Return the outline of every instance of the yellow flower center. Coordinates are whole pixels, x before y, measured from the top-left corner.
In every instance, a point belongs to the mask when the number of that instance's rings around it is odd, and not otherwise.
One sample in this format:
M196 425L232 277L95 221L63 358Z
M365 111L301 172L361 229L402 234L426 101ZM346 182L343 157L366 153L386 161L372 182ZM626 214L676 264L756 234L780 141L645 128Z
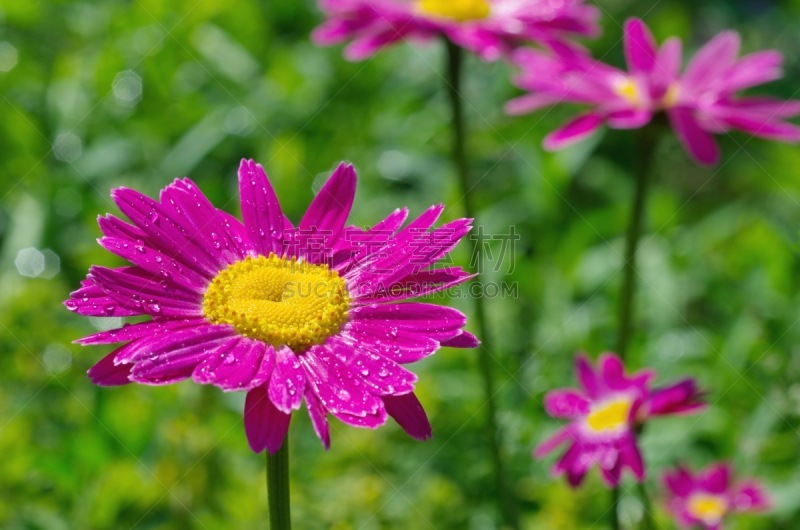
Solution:
M636 81L630 77L626 76L616 80L613 86L614 92L623 98L635 107L640 105L642 103L640 87Z
M590 412L586 419L588 425L590 429L598 433L613 431L618 429L627 423L630 411L632 405L630 400L624 398L608 402Z
M270 256L248 257L225 268L212 281L204 294L203 309L205 317L211 322L217 324L230 324L242 335L279 347L286 345L296 352L302 351L315 344L321 344L330 336L338 332L347 319L350 301L344 280L326 265L316 265L291 259L285 259L270 253Z
M490 3L486 0L418 0L418 7L421 12L425 14L454 20L460 22L483 19L488 17L490 13Z
M668 88L662 99L662 104L663 108L668 109L676 105L678 102L680 95L680 87L678 83L674 81Z
M718 496L701 493L697 493L690 496L687 507L690 514L696 518L701 520L709 524L714 524L720 521L727 511L727 501L723 498Z

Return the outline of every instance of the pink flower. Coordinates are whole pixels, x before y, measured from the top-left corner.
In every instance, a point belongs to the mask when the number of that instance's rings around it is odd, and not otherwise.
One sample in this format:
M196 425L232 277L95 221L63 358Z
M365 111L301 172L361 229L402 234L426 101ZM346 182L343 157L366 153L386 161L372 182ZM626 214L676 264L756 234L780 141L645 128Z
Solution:
M721 530L723 520L727 514L768 510L769 506L765 492L759 484L751 480L746 480L738 484L732 484L730 465L724 463L717 463L701 471L696 476L684 466L664 473L663 482L669 493L669 508L676 520L682 527L691 528L698 526L710 530Z
M319 5L329 19L314 31L313 40L320 45L329 45L351 40L344 54L349 60L360 60L372 55L384 47L404 39L423 40L444 35L455 43L478 53L486 60L494 60L523 42L530 41L545 43L560 41L572 35L594 36L597 32L598 9L593 6L584 5L584 0L320 0Z
M297 228L285 217L263 167L251 161L242 161L238 174L243 222L214 207L190 179L175 180L154 200L126 187L114 190L112 197L132 225L111 215L99 218L102 247L132 263L116 270L94 265L81 287L64 303L68 309L85 316L147 316L151 319L77 340L83 345L123 343L88 371L96 385L111 386L135 382L148 385L165 385L191 378L197 383L214 385L225 391L247 391L243 421L252 450L276 452L283 443L292 414L305 401L314 429L326 448L330 445L328 414L357 427L378 428L391 415L414 439L430 438L431 426L414 392L417 377L402 366L425 358L444 346L472 349L479 341L463 329L467 318L454 308L403 300L431 293L468 280L471 276L457 267L433 268L471 228L471 219L461 219L433 228L444 207L434 206L403 228L409 211L400 208L369 230L344 226L355 196L356 176L352 166L341 164L312 202Z
M554 53L528 49L519 49L512 60L523 70L514 82L531 93L510 101L506 110L513 114L525 113L557 103L566 102L590 105L591 109L547 136L544 143L546 149L555 150L588 136L604 123L619 129L639 128L650 122L655 113L664 112L686 150L701 164L714 164L720 157L713 135L739 129L761 137L790 142L800 142L800 128L782 120L800 114L800 101L786 101L765 97L739 97L738 91L781 78L782 55L776 51L761 51L739 58L740 39L737 33L730 31L722 32L700 49L681 74L681 41L673 36L658 47L647 26L639 18L626 21L624 33L624 49L629 71L624 71L594 60L578 50L558 45Z
M576 376L584 390L564 389L549 391L545 398L545 408L551 417L569 419L570 423L534 449L534 457L540 458L566 442L570 446L552 470L555 476L566 474L570 485L578 486L592 465L599 467L605 482L610 486L616 486L620 481L622 469L627 468L641 481L645 474L644 464L636 442L637 428L650 418L670 414L693 413L704 407L695 382L688 379L667 387L650 390L650 382L654 375L654 371L646 370L627 376L620 358L611 352L600 356L596 372L587 357L579 355L576 360Z

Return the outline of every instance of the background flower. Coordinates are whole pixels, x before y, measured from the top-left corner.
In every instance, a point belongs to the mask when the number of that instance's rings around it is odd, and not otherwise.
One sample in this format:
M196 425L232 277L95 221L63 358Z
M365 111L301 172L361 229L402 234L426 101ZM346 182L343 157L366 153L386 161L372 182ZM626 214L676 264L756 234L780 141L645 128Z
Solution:
M699 526L711 530L722 530L723 521L728 514L765 511L770 507L765 491L756 481L748 480L738 483L733 482L731 465L724 463L716 463L694 474L687 468L682 466L664 473L663 480L669 496L669 508L678 523L685 528Z
M352 60L360 60L372 55L385 46L407 38L421 40L444 35L458 44L474 51L487 60L493 60L523 43L531 41L542 43L563 42L566 38L576 36L594 36L597 32L598 9L579 0L320 0L319 5L328 18L313 34L314 41L321 45L329 45L351 40L345 52L346 57Z
M100 218L101 246L134 264L117 270L94 266L80 288L64 303L71 311L88 316L150 316L151 320L96 334L77 341L82 344L124 343L88 371L93 382L105 387L135 382L153 385L171 384L188 378L229 391L249 391L245 406L245 428L252 450L276 452L282 445L293 412L305 401L315 429L326 448L330 445L328 413L353 426L376 428L391 414L412 437L424 440L432 435L429 422L413 391L417 376L399 366L425 358L442 346L475 347L479 342L463 329L467 317L453 309L425 303L396 303L407 298L432 293L467 280L470 276L459 268L431 269L471 229L470 220L462 219L431 229L444 208L436 205L402 229L408 210L397 210L369 231L344 227L355 195L356 177L353 167L342 163L323 187L296 228L285 217L264 170L252 161L242 161L238 175L244 223L213 207L190 179L179 180L162 191L159 202L124 187L111 194L132 225L110 215Z
M740 38L736 31L721 32L698 51L681 74L681 41L673 36L659 48L646 25L640 19L629 19L624 26L624 44L627 72L595 60L578 50L561 45L554 53L523 48L514 54L514 62L523 70L514 82L531 93L508 102L507 109L512 114L529 112L549 105L566 102L590 105L591 109L547 136L543 145L548 149L558 149L588 136L604 123L613 128L627 129L644 127L659 112L664 112L685 149L700 163L713 164L719 161L719 151L713 136L738 129L760 137L793 143L800 141L800 128L783 120L800 114L800 101L786 101L766 97L740 96L737 92L780 78L783 58L779 52L772 50L758 52L739 58Z
M597 465L607 486L618 486L623 469L628 468L640 482L645 476L645 467L636 441L637 429L650 417L683 412L694 412L703 407L693 381L687 380L663 389L650 390L650 382L656 373L648 369L627 376L621 361L615 354L601 354L595 371L587 357L581 354L575 360L575 373L583 389L565 389L549 391L545 397L545 408L552 417L568 419L570 423L537 447L534 452L534 457L541 458L563 444L568 444L568 448L553 469L554 475L566 474L568 482L573 486L579 485L590 468Z

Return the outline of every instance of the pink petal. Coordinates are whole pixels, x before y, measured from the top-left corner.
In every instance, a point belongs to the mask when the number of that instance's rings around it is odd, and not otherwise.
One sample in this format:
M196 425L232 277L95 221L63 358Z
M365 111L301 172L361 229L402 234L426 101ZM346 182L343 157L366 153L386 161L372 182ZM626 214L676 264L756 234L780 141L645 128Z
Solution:
M724 83L726 92L730 93L772 81L780 78L782 74L781 66L784 58L780 52L773 50L764 50L746 56L739 59L726 75Z
M705 84L713 81L735 63L740 47L740 38L737 32L725 31L720 33L702 47L690 61L683 77L682 82L693 89L702 88Z
M97 241L105 249L130 262L148 274L155 280L171 283L176 285L186 291L192 291L202 294L208 282L206 278L179 263L176 259L148 246L141 241L133 241L126 239L104 237Z
M132 268L110 269L104 267L94 266L90 270L90 274L96 284L115 302L131 310L138 310L140 314L146 314L158 317L173 317L180 318L202 316L201 301L203 296L180 288L174 283L165 285L145 278Z
M244 426L249 445L254 452L259 453L266 449L272 454L276 453L281 447L288 431L291 418L291 414L286 414L278 410L272 403L267 394L265 387L263 385L250 390L247 394L244 411Z
M289 414L294 409L300 409L306 385L306 379L301 365L296 354L286 346L276 351L276 360L274 372L270 380L268 394L274 405L280 410Z
M347 424L356 427L375 429L385 424L388 417L388 415L382 402L381 402L378 408L373 412L362 415L354 415L339 411L333 412L334 417Z
M441 342L440 345L444 347L459 348L477 348L481 343L479 339L470 333L462 330L462 333L453 338Z
M652 111L645 109L626 109L610 113L607 117L607 121L610 127L618 129L636 129L642 127L651 121L652 117Z
M328 237L330 242L335 242L343 230L351 209L356 189L356 174L352 165L341 163L323 186L308 208L299 225L301 233L305 231L315 231Z
M624 46L627 63L631 72L649 72L653 67L656 60L656 44L653 35L641 19L632 18L625 21L624 32Z
M203 243L204 237L196 232L187 221L180 216L174 208L167 209L156 201L128 188L119 188L112 191L112 197L122 212L133 221L136 226L147 234L150 241L158 244L158 249L181 261L184 265L202 274L207 278L211 278L218 272L219 266L215 259L210 255Z
M655 389L651 394L646 405L648 415L656 416L661 415L694 412L706 406L702 401L702 395L693 379L687 379L666 387Z
M732 496L733 504L733 509L740 512L751 511L762 511L770 508L770 503L765 491L761 485L754 481L750 480L742 483L737 489Z
M600 378L608 389L613 390L625 390L630 386L625 374L625 368L620 358L616 355L612 353L603 353L598 360L598 370Z
M261 165L256 163L252 160L242 160L238 172L242 217L250 240L259 254L268 255L272 253L282 255L283 241L284 215L277 197L266 173Z
M324 346L317 346L309 349L299 358L304 369L307 383L313 390L328 411L335 415L341 413L362 417L377 412L383 405L379 398L371 394L349 366L345 364L336 356Z
M326 450L330 448L330 437L329 426L327 416L327 411L318 398L312 389L310 385L306 385L304 394L309 415L314 429L318 437L321 441Z
M432 429L424 409L415 394L413 392L398 396L383 396L382 398L386 411L400 426L407 433L414 439L422 441L431 438L432 434Z
M590 113L579 116L559 129L548 134L545 139L543 144L545 149L551 151L557 150L579 141L589 136L601 126L604 119L599 115L594 113Z
M547 393L544 402L545 409L551 417L572 419L583 416L589 413L589 402L582 394L577 391L568 389L554 390Z
M686 469L682 467L664 473L663 480L665 487L675 495L681 497L685 497L690 494L695 485L695 481L690 472Z
M70 298L64 302L65 307L69 310L84 316L101 316L105 317L116 316L120 317L137 315L142 314L140 310L131 306L126 301L126 304L119 304L116 300L109 296L99 287L93 284L93 280L89 279L87 284L70 294Z
M206 357L201 364L197 366L192 375L195 382L202 384L211 384L225 391L236 391L249 390L264 383L268 380L274 364L274 350L271 345L266 345L262 342L241 337L235 337L223 343L213 352L209 351Z
M712 135L706 131L702 129L694 116L691 109L684 107L675 107L668 110L667 113L671 124L683 146L699 163L707 165L712 165L718 162L720 155L718 147Z
M88 370L88 376L93 383L99 386L116 386L125 385L131 383L130 376L132 365L128 364L122 364L118 365L113 361L118 351L117 349L106 356Z
M579 354L575 361L575 370L577 379L583 387L590 399L597 399L602 397L603 389L603 385L595 372L589 359L583 354Z
M651 75L661 87L667 88L671 82L675 81L679 76L682 59L682 44L681 40L675 37L671 37L664 42L658 51Z
M106 344L129 341L148 337L152 338L156 336L177 331L183 329L206 325L207 321L203 318L196 319L176 320L153 320L135 324L126 324L119 328L101 332L76 340L75 343L83 345L91 345Z
M505 107L505 112L510 115L518 115L530 113L543 108L554 104L560 102L560 98L556 94L540 92L527 94L513 99L506 103Z
M552 436L548 438L537 446L534 451L533 456L536 458L541 458L545 456L567 441L573 440L573 432L572 428L568 426L559 430Z
M723 494L727 491L731 481L731 470L729 465L725 463L719 463L711 466L702 472L698 482L702 488L709 492L719 494Z

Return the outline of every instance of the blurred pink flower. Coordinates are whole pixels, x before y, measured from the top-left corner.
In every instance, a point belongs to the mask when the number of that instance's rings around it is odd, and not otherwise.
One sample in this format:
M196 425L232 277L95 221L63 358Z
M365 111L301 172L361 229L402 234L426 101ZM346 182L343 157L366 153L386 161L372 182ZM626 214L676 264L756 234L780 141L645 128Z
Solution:
M77 340L84 345L123 343L89 370L91 380L102 387L129 384L165 385L189 379L228 391L247 391L243 424L252 450L276 452L282 445L293 413L305 401L314 429L327 449L330 443L328 413L352 426L378 428L391 416L415 439L429 439L432 429L414 390L417 377L402 366L430 356L442 346L473 348L479 341L463 329L467 318L455 309L428 303L405 301L467 281L471 276L457 267L433 268L471 228L471 219L461 219L433 228L444 207L435 205L403 228L409 211L400 208L369 230L345 226L356 192L356 173L351 165L341 164L316 196L296 228L285 216L264 169L253 161L243 160L238 171L243 222L214 207L190 179L180 179L165 188L157 201L128 188L115 189L111 195L132 225L111 215L99 218L102 246L132 264L118 269L92 266L88 276L65 303L68 309L84 316L143 316L151 319Z
M544 404L549 416L568 419L570 423L537 447L534 452L536 459L546 455L566 442L570 446L552 470L555 476L566 474L570 485L578 486L592 465L599 466L604 482L613 487L619 483L622 470L627 467L641 481L645 474L643 461L636 442L636 428L652 417L673 414L689 414L705 407L695 382L689 379L667 387L651 390L649 384L655 372L646 370L627 376L620 358L611 352L600 356L596 372L586 356L580 354L575 362L576 376L584 389L561 389L548 392Z
M800 101L787 101L764 97L738 97L738 91L780 78L783 56L776 50L761 51L739 58L740 36L732 30L720 33L700 49L681 74L682 53L680 40L672 37L658 47L648 27L640 19L628 19L624 29L624 48L628 71L624 71L595 60L575 48L555 45L553 52L519 48L512 59L522 70L515 80L518 86L530 93L510 101L506 110L512 114L521 114L559 103L566 102L590 105L591 109L547 136L544 143L546 149L555 150L588 136L604 123L619 129L639 128L649 123L655 113L664 112L686 150L701 164L713 164L719 160L719 150L713 135L737 129L765 138L790 142L800 142L800 128L782 120L800 114Z
M669 508L679 525L685 528L700 526L708 530L722 530L723 520L727 514L767 510L769 505L765 492L759 484L752 480L746 480L737 484L732 483L730 466L725 463L717 463L701 471L696 476L684 466L664 473L663 482L669 493Z
M559 42L570 36L594 36L598 31L596 22L599 14L597 7L587 5L581 0L320 0L319 5L329 18L313 32L313 41L320 45L329 45L351 40L344 53L349 60L360 60L372 55L385 46L406 39L422 40L444 35L458 45L474 51L487 60L495 60L522 43L533 41L541 43Z

